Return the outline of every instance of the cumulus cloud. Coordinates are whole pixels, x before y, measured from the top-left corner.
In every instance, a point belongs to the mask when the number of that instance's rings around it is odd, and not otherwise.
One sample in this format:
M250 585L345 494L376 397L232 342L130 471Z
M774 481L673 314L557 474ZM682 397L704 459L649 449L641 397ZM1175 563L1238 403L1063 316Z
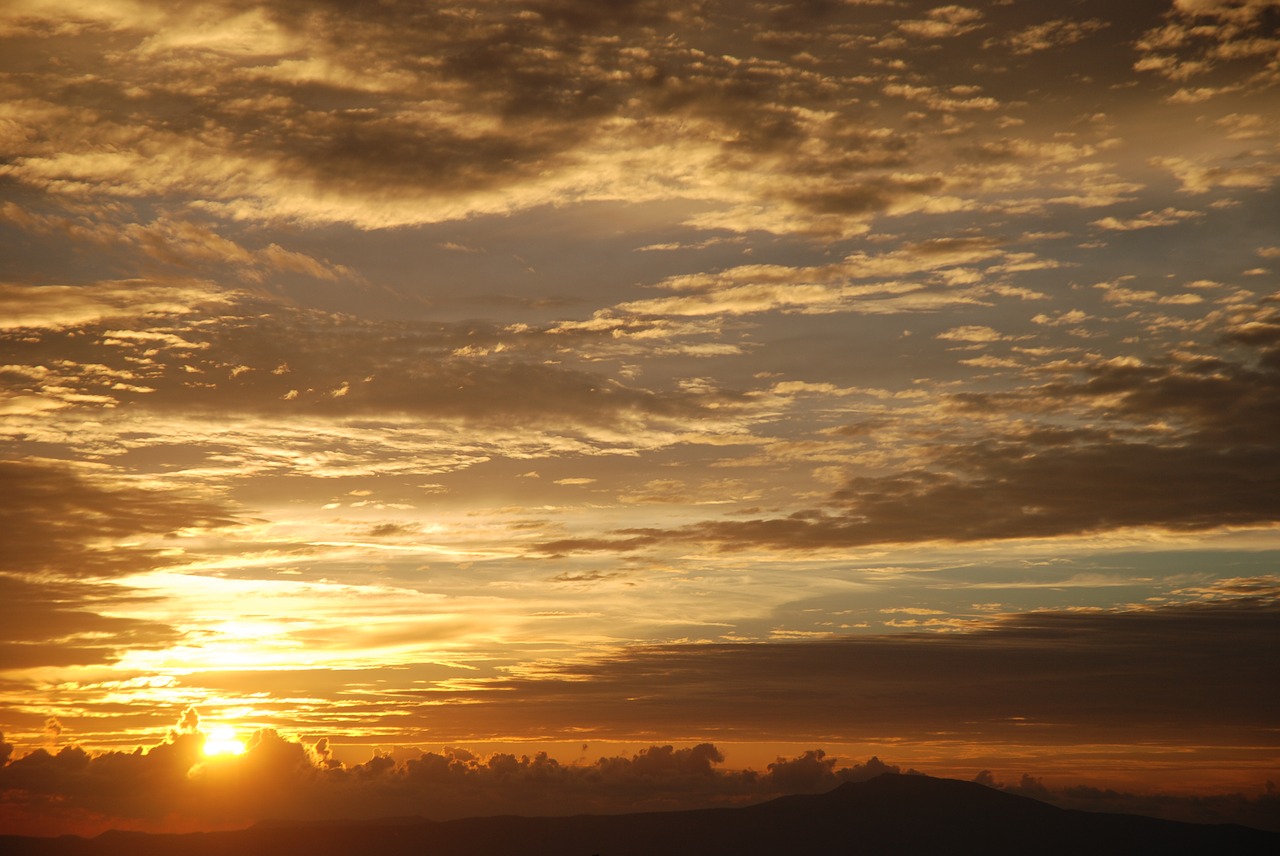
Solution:
M807 751L791 759L779 758L767 767L769 780L780 791L786 793L810 793L827 791L841 783L849 781L864 781L886 773L902 773L901 767L886 764L876 757L872 757L864 764L858 764L852 767L837 767L839 759L828 755L825 750L817 749Z
M410 817L437 819L498 814L544 814L609 813L740 804L786 793L826 790L844 781L859 781L901 769L873 758L866 764L843 762L816 749L793 759L779 758L764 771L723 769L724 755L710 742L688 746L654 745L636 752L565 764L547 755L479 754L458 747L408 756L399 761L378 753L366 762L347 766L331 759L326 738L309 743L268 730L254 732L241 756L211 756L201 753L206 739L196 718L171 731L164 741L145 750L92 754L71 745L53 753L41 748L16 758L0 756L0 782L7 796L0 810L7 832L38 833L56 817L76 816L80 834L91 834L108 827L175 831L243 826L259 820Z
M825 792L843 783L905 770L874 757L860 764L814 748L791 758L779 757L762 771L723 769L724 755L710 742L682 747L654 745L634 753L565 764L547 755L480 754L458 747L407 755L401 760L377 754L364 763L345 765L331 759L325 738L310 743L269 730L255 731L241 757L205 757L198 715L189 710L182 723L157 745L135 751L92 754L71 745L52 753L41 748L14 759L11 745L0 740L0 779L7 791L0 813L10 834L42 834L74 815L79 834L94 834L105 828L180 831L240 827L261 820L330 820L414 816L437 819L498 814L543 814L610 813L745 804L783 794ZM1243 822L1274 827L1273 798L1232 795L1191 798L1127 793L1081 785L1055 788L1026 773L1016 784L1004 785L989 771L980 771L975 780L992 787L1076 809L1131 812L1204 822Z

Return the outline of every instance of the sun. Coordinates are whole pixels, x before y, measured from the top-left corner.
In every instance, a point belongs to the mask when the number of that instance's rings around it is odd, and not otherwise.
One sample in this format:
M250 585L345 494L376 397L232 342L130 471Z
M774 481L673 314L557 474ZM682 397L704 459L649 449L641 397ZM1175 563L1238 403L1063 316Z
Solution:
M239 755L245 752L244 742L236 738L234 729L230 725L221 724L212 727L206 735L202 751L205 756Z

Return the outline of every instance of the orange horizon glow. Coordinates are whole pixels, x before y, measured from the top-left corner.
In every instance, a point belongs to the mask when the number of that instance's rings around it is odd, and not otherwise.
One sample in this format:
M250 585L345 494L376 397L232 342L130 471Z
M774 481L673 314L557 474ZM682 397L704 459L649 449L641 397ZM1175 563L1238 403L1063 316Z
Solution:
M235 756L242 755L246 749L244 742L236 737L235 729L231 725L221 724L212 727L206 732L201 751L206 756L212 757L219 756Z
M88 770L131 769L154 781L131 799L161 809L161 817L71 815L59 824L46 808L11 798L0 803L0 821L8 833L95 835L108 829L177 832L241 828L260 816L303 819L332 818L324 805L340 797L345 818L382 817L393 809L435 817L468 816L498 809L537 814L538 794L555 797L562 808L633 811L665 805L664 787L688 787L690 773L702 784L686 796L690 806L737 805L791 792L819 792L888 772L909 772L982 783L1004 791L1071 806L1106 811L1150 805L1153 798L1175 816L1195 818L1198 807L1230 804L1239 807L1271 798L1266 767L1209 755L1186 746L1181 752L1120 746L1075 747L1068 753L1055 753L1038 746L970 746L911 744L722 743L615 741L568 742L469 742L470 747L362 747L301 738L259 728L246 745L229 723L201 723L198 730L172 730L166 740L143 753L92 752ZM593 789L617 790L624 801L583 803L579 787L588 781ZM10 771L20 770L39 757L28 754L10 764ZM179 727L189 729L198 714L189 709ZM70 760L82 751L69 745L57 753Z

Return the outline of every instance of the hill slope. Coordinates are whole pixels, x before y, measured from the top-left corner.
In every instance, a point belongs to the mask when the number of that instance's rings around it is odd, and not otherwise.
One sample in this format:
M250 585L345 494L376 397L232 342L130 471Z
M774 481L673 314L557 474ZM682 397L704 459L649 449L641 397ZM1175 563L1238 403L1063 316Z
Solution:
M927 777L887 774L867 782L846 784L827 794L785 797L751 807L642 814L548 818L500 817L437 822L359 822L265 825L234 832L164 835L112 832L93 839L0 837L0 851L11 856L153 856L278 856L296 853L319 856L373 853L385 856L695 856L775 854L904 854L954 852L1065 854L1280 853L1280 835L1237 826L1188 824L1143 817L1071 811L967 782Z

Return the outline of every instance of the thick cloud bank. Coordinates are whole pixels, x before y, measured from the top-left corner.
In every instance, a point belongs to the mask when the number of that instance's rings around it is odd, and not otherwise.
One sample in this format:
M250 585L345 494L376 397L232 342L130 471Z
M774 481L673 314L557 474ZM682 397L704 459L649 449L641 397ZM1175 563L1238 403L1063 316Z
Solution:
M477 754L458 747L397 761L388 755L376 755L365 763L349 766L332 759L326 738L309 744L266 729L254 733L241 755L204 755L207 736L199 730L199 718L190 711L163 742L146 750L92 754L72 745L53 753L39 749L0 767L0 823L7 832L39 833L67 829L67 818L75 818L77 830L85 834L107 828L194 829L235 827L270 818L316 819L352 817L420 816L435 819L497 814L554 815L619 812L741 804L784 793L817 792L901 769L873 758L864 764L841 761L817 749L767 765L766 771L720 769L724 755L710 742L683 748L657 744L634 754L564 764L547 755Z

